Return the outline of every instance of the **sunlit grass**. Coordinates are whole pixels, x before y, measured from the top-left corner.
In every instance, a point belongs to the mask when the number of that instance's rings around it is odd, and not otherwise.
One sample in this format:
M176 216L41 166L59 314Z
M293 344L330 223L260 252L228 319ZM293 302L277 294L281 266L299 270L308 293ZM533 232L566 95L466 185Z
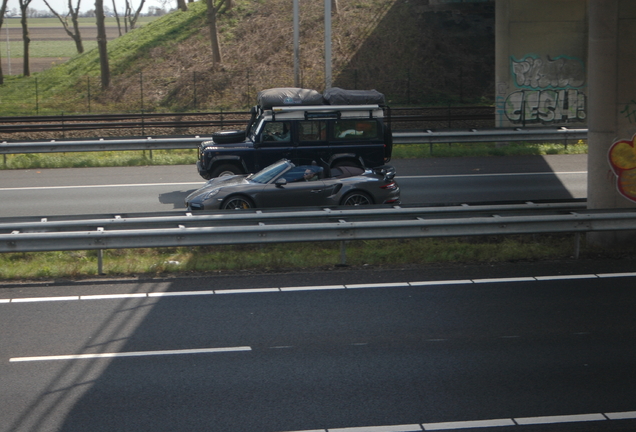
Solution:
M112 277L123 276L157 276L174 274L187 275L218 272L316 270L330 268L341 263L340 242L166 248L105 250L103 256L103 275ZM422 239L354 241L346 242L346 265L360 267L378 267L413 266L450 263L490 263L573 258L575 241L573 234L555 235L501 236ZM98 276L98 260L96 251L73 251L67 252L0 253L0 280L33 279L83 278ZM580 258L596 257L605 252L595 249L588 248L582 235ZM605 253L610 256L619 252L614 251ZM634 250L626 251L633 254Z
M397 159L404 158L454 157L483 156L504 156L537 155L576 154L586 154L588 150L587 141L580 140L577 142L570 143L566 146L562 143L538 143L514 142L506 144L488 143L465 143L443 144L419 144L397 145L394 146L392 157Z
M27 154L7 155L0 168L6 169L66 168L101 167L139 166L154 165L195 165L197 156L197 149L177 150L131 151L89 152L65 153Z

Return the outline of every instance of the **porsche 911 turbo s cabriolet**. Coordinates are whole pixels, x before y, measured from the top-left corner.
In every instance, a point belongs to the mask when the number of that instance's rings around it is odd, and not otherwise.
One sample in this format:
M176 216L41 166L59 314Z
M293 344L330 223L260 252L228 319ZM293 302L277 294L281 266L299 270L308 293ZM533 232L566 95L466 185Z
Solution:
M287 160L283 159L254 174L246 175L230 175L211 179L205 185L188 196L185 203L189 210L239 209L279 207L314 206L354 206L376 204L399 204L400 190L395 179L395 169L388 165L372 169L364 169L352 166L343 166L328 168L314 164L297 166Z

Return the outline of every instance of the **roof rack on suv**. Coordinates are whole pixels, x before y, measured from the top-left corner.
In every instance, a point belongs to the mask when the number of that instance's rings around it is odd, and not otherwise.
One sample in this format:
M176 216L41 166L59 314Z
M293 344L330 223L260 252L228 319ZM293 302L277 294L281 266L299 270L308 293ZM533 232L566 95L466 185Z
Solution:
M368 111L368 118L383 117L382 107L378 105L310 105L304 106L300 105L292 106L277 106L265 111L271 111L272 119L300 118L309 119L324 119L357 118L366 117Z

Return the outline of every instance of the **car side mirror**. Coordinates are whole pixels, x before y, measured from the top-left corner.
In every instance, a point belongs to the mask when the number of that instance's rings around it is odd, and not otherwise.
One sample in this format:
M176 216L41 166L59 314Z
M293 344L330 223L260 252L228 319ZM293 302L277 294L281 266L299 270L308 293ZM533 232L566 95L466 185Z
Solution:
M280 178L275 181L276 188L277 187L282 187L286 185L287 185L287 180L284 178Z

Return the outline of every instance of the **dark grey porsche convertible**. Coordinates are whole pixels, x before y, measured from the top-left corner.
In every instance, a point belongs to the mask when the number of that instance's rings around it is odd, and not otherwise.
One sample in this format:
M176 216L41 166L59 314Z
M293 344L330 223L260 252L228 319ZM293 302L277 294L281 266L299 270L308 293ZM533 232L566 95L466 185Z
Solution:
M351 166L343 166L327 168L313 164L297 166L287 160L283 159L254 174L224 176L211 179L201 188L190 194L186 199L185 204L189 210L240 209L272 207L323 206L386 204L398 204L400 196L399 186L394 179L396 170L389 165L373 169L363 169Z

